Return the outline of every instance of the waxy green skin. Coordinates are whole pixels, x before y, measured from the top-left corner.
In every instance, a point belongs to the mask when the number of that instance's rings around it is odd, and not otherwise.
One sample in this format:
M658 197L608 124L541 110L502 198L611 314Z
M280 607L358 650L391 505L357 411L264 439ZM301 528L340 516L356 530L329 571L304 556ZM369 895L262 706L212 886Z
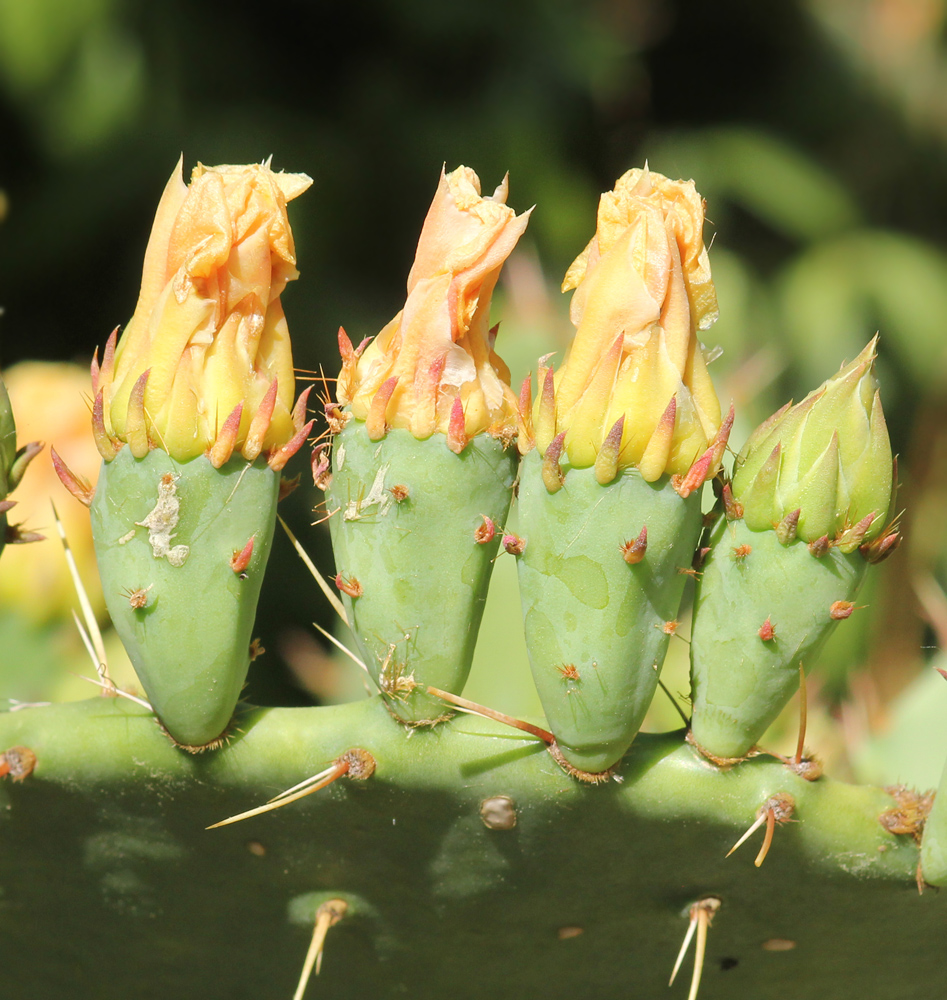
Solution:
M156 714L172 737L183 746L202 747L226 731L246 678L256 606L274 531L280 477L261 458L252 464L236 457L217 470L203 456L181 464L157 448L138 460L124 447L114 460L103 465L91 511L93 536L107 608ZM160 478L167 473L176 476L174 497L179 501L179 517L170 545L189 545L188 556L181 567L155 556L148 529L139 525L157 505ZM237 574L230 561L254 536L253 554L244 572ZM146 605L138 610L130 606L129 593L146 590Z
M943 887L947 886L947 763L944 769L933 805L925 823L920 853L921 865L924 881L934 886Z
M334 440L331 481L326 499L337 572L347 581L354 577L363 591L360 597L341 595L362 658L387 698L391 711L410 724L442 718L449 707L424 691L428 685L459 694L468 677L492 567L511 500L517 453L486 434L475 436L458 456L449 449L443 433L419 441L404 429L392 429L381 441L371 441L362 422L352 418ZM483 524L484 514L498 526L494 540L478 544L474 531ZM400 503L390 490L397 485L408 489Z
M685 577L680 571L690 566L701 528L700 491L685 500L674 491L667 478L648 484L635 469L626 469L610 485L599 485L593 469L567 469L562 489L550 495L541 477L542 458L534 449L522 461L517 507L519 526L527 546L518 561L525 634L534 679L550 727L565 758L581 771L602 772L616 763L631 745L651 702L670 637L663 627L677 618ZM637 537L643 525L648 527L645 559L635 565L626 564L620 545ZM574 666L579 679L569 679L561 668Z
M741 758L751 750L799 687L799 664L808 672L826 639L840 622L829 617L833 602L854 600L868 564L857 550L847 556L834 547L819 559L811 554L805 541L798 538L784 547L773 530L751 531L742 520L727 521L722 518L713 530L712 545L698 580L690 644L693 709L692 734L699 746L717 757ZM775 638L764 641L758 632L768 618L775 632ZM749 552L740 556L740 546L749 546Z

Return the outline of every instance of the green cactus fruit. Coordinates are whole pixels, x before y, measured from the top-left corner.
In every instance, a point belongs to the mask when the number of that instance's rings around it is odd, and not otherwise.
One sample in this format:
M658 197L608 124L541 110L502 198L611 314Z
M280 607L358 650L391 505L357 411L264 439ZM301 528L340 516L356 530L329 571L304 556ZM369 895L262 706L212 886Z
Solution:
M796 406L781 409L752 434L737 461L732 487L724 486L725 517L716 525L697 586L690 650L693 706L692 735L698 746L715 758L745 757L798 687L800 664L808 672L833 628L854 613L854 600L869 562L883 558L898 540L886 519L893 501L891 452L873 369L875 339L859 356Z
M226 730L246 678L256 605L273 536L280 475L261 460L250 463L235 457L217 469L203 456L181 464L157 448L138 460L124 447L114 460L104 463L91 509L97 560L110 614L149 699L163 725L178 743L190 747L208 746Z
M450 450L443 434L418 441L407 430L391 430L382 441L371 441L362 422L353 420L334 439L332 480L326 495L341 596L362 657L396 715L412 724L442 717L446 705L425 692L428 685L459 694L468 676L500 533L483 526L504 524L511 500L516 454L491 436L477 435L459 455Z
M611 482L601 486L593 468L568 470L561 488L550 495L543 479L543 458L534 450L522 460L517 506L519 528L526 546L517 558L527 646L533 675L547 719L564 760L581 772L599 773L615 765L632 743L654 694L669 639L675 628L685 577L680 570L689 568L702 525L699 491L683 500L666 477L649 484L636 469L625 469Z
M279 293L297 273L285 203L306 189L309 177L274 173L267 165L195 167L190 187L184 185L178 164L161 199L145 258L141 293L135 313L116 346L116 332L109 338L102 361L93 361L93 436L105 463L94 495L56 459L57 472L74 495L91 506L93 535L108 609L157 714L173 741L192 751L218 744L229 723L247 673L255 608L274 529L280 470L303 443L313 423L305 423L307 390L292 408L294 382L291 349Z
M324 453L313 459L315 482L326 489L339 586L361 654L395 715L409 723L433 723L445 717L446 705L425 691L428 685L459 696L469 672L492 564L511 499L516 457L511 445L518 429L518 400L509 385L509 370L493 350L497 329L489 327L491 295L503 265L526 226L528 213L518 217L506 204L507 181L490 197L481 197L479 177L467 167L442 175L421 232L404 307L371 342L354 349L343 329L338 332L343 366L337 382L338 404L326 407L334 442L330 482Z

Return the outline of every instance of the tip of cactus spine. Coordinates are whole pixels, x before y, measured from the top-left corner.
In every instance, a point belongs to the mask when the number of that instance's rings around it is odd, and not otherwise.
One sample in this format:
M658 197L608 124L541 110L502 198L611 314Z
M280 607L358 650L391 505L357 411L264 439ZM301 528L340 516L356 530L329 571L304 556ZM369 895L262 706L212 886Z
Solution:
M644 524L636 539L624 542L620 547L625 562L631 565L639 564L644 558L647 550L647 526Z
M550 494L557 493L562 487L565 478L559 465L564 446L565 431L555 437L545 450L542 462L541 474L544 485Z

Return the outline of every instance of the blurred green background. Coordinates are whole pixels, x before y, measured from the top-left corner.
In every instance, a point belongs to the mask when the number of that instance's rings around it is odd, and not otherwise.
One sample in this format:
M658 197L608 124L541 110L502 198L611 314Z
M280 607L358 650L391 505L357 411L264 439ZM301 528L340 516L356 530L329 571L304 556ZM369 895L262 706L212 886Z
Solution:
M26 358L87 360L133 309L154 206L180 152L186 166L274 158L274 167L310 173L316 183L291 210L302 277L283 297L300 371L335 373L335 329L344 324L354 342L377 331L399 308L420 225L443 163L472 165L490 190L510 170L512 207L538 206L495 299L500 351L521 378L541 353L563 347L570 329L557 283L593 233L596 199L625 170L644 161L664 174L694 178L706 199L721 318L705 339L723 350L712 368L721 398L738 406L737 447L751 427L791 397L798 400L881 330L879 374L894 447L900 454L906 544L868 583L861 612L823 658L812 685L821 707L812 740L840 773L872 780L936 781L946 747L947 687L931 668L947 631L947 535L947 21L946 0L718 0L490 0L462 6L427 0L326 3L285 0L272 8L233 0L0 0L0 361L5 369ZM300 704L344 696L351 682L319 644L308 622L331 626L330 610L283 538L264 589L258 629L268 654L254 664L248 696L261 703ZM520 660L511 559L501 562L471 691L513 712L537 710ZM331 567L327 530L308 528L318 496L308 484L286 503L285 515L325 571ZM930 764L930 777L892 759L903 730ZM666 674L671 689L686 693L686 647L679 642ZM47 680L28 692L3 688L4 697L42 697ZM650 721L657 728L676 724L669 704ZM0 662L13 663L13 640L0 635ZM787 717L772 740L795 739ZM27 523L48 528L48 515L35 511Z

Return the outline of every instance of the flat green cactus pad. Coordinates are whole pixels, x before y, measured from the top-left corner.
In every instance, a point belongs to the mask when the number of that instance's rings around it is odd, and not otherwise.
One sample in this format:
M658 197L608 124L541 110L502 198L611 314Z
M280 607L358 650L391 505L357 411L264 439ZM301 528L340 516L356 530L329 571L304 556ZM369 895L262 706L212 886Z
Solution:
M709 932L700 998L915 998L947 995L943 941L947 895L914 886L918 852L912 837L890 835L876 819L893 801L881 789L849 786L824 778L809 784L772 759L757 758L724 773L703 762L678 734L640 737L618 769L622 781L583 787L565 775L542 748L516 732L471 715L409 736L375 699L333 708L250 710L240 719L240 731L223 751L194 758L174 749L145 710L124 700L100 699L0 714L0 747L27 746L36 753L37 767L24 781L0 786L0 901L4 994L22 1000L59 998L291 998L310 939L316 906L334 895L349 902L349 914L328 932L321 976L309 982L307 998L449 997L686 998L692 960L689 955L672 989L666 985L695 900L713 894L723 901ZM352 746L369 750L378 765L371 779L337 783L275 812L209 832L205 826L253 806L325 767ZM724 856L766 799L779 791L795 797L795 821L777 828L772 848L761 869L752 864L762 832L730 858ZM511 829L488 828L480 814L483 801L503 795L512 800L516 822ZM494 802L502 827L511 805Z

